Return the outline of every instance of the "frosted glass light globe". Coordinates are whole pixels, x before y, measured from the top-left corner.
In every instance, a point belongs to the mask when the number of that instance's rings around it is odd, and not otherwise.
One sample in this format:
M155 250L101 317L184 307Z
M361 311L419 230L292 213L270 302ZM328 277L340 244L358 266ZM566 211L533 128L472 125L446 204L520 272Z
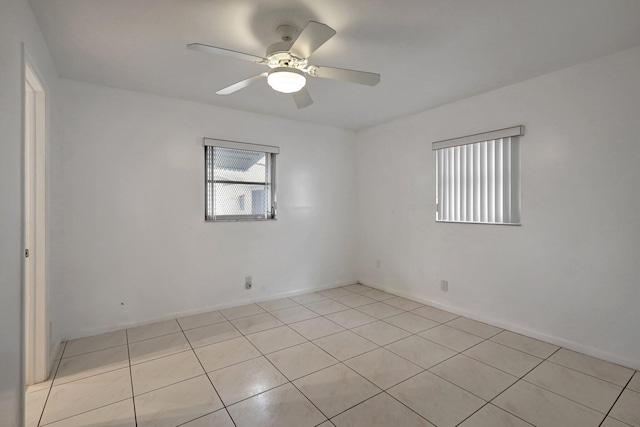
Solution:
M284 93L292 93L297 92L303 88L306 84L306 79L303 72L297 69L286 67L278 67L270 70L267 79L268 84L276 91Z

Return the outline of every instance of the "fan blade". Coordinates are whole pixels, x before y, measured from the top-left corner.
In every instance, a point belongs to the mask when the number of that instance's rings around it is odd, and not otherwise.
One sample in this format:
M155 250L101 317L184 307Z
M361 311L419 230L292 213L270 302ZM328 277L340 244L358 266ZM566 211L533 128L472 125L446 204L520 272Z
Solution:
M187 48L193 50L201 52L215 54L230 57L236 59L244 60L254 62L261 62L265 60L265 58L260 57L253 55L236 51L213 46L197 43L187 44Z
M327 41L336 34L336 31L324 24L313 21L309 21L308 23L292 45L289 51L292 55L298 58L306 59L315 51Z
M306 87L301 88L298 92L292 93L293 97L298 109L301 109L309 106L314 103Z
M332 67L320 66L311 66L309 69L309 74L313 76L350 82L371 86L377 85L380 81L380 74Z
M227 95L235 92L244 88L248 86L254 82L268 75L269 74L265 72L260 74L241 81L224 88L216 92L216 94L221 95Z

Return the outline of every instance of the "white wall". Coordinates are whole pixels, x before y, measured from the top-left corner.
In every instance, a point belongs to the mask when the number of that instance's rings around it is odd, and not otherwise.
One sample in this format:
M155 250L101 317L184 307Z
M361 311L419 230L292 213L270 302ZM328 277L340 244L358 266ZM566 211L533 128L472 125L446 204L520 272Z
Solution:
M61 79L59 94L60 102L54 114L54 124L60 143L60 156L55 166L59 173L53 184L55 234L53 238L54 274L57 287L52 303L55 317L64 338L75 338L185 313L232 305L294 291L355 282L355 135L348 131L263 116ZM282 147L277 163L278 220L265 222L204 223L204 163L203 136ZM244 277L253 276L253 290L244 290Z
M469 316L538 336L610 360L640 369L640 200L640 83L640 47L359 132L358 137L358 277L361 281L436 303ZM522 227L435 223L435 171L430 142L522 124L526 126L526 135L521 140L522 186ZM449 279L449 293L440 293L440 279ZM381 259L381 268L375 268L375 259Z
M22 106L23 80L21 42L35 63L45 84L51 89L56 83L57 73L27 0L3 0L0 4L0 326L0 426L21 426L21 403L23 398L21 321L22 311L22 277L23 243L22 220L23 213L22 190Z

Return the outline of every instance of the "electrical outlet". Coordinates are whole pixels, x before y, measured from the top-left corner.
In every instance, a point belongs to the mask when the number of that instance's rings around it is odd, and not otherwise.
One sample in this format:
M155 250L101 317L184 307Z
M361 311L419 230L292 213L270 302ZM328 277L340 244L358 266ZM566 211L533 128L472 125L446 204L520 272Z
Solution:
M252 278L251 276L247 276L245 279L245 288L247 289L251 289L252 287Z
M441 291L446 292L448 292L448 281L446 280L441 280Z
M381 265L381 263L380 259L377 259L375 263L376 268L378 268L379 269Z

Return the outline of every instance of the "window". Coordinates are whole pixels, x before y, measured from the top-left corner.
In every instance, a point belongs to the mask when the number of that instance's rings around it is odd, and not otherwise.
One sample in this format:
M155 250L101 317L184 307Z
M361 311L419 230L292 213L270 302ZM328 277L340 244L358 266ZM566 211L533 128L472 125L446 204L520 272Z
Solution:
M279 151L278 147L251 144L205 138L205 221L227 221L275 219L276 211L275 184L275 158Z
M519 139L524 133L524 126L516 127L432 143L436 155L436 222L446 222L501 224L520 225L520 170Z

